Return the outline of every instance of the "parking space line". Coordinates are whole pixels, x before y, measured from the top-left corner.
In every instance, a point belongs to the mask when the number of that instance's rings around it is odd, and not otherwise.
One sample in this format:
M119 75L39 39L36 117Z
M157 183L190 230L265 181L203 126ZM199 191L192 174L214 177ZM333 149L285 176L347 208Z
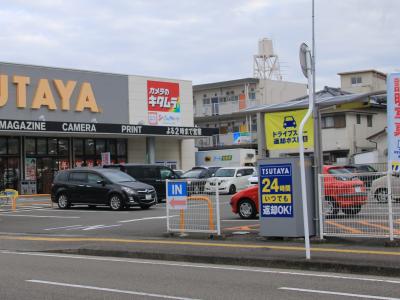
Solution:
M13 214L0 213L1 216L10 217L23 217L40 218L52 218L69 219L77 219L82 217L74 216L55 216L37 215L28 215L30 214L25 215Z
M357 223L368 226L376 228L381 229L388 231L390 231L390 228L387 226L386 226L379 224L373 224L369 222L365 221L357 221ZM400 230L394 229L394 234L400 234Z
M325 223L332 225L345 230L351 233L356 234L362 234L363 232L357 229L350 227L344 225L333 221L331 220L326 220Z
M400 300L400 298L377 296L361 294L345 293L341 292L337 292L321 290L308 289L296 288L284 287L280 287L279 290L283 290L299 292L312 293L330 295L331 295L360 298L366 299L370 299L391 300Z
M51 228L47 228L43 230L47 231L61 229L73 228L74 227L80 227L84 225L72 225L70 226L57 227Z
M34 283L44 284L49 285L66 287L73 288L77 288L107 292L125 294L143 296L158 298L170 299L187 300L197 300L194 298L180 297L158 294L148 293L132 291L115 289L98 287L93 286L81 285L64 283L48 281L36 280L26 280L27 282Z
M156 217L150 217L135 219L126 220L118 221L118 223L126 223L142 221L157 219L166 219L167 217L165 216L160 216ZM176 217L179 215L172 215L170 216L169 217L170 218Z

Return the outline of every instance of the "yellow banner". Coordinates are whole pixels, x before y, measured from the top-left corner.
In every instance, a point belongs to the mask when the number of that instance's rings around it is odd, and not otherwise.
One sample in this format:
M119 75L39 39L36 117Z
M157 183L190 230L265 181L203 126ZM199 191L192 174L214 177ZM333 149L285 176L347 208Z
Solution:
M268 150L276 150L293 149L299 147L298 137L298 128L307 111L308 110L301 110L269 113L265 114L265 125L266 145ZM314 135L313 128L313 118L311 116L304 126L303 135L304 144L305 148L312 148L313 146Z

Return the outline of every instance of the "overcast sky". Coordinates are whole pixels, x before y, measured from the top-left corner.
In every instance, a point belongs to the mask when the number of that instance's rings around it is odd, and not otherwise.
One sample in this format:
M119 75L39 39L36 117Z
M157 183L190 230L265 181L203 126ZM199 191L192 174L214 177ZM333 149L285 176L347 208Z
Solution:
M154 76L192 80L194 84L228 80L252 76L253 56L257 51L258 40L264 37L273 39L275 51L280 60L284 80L306 82L299 67L298 54L300 43L307 42L311 47L311 0L108 0L38 0L30 1L16 0L10 1L0 0L0 61L128 74ZM400 28L399 24L400 0L316 0L316 41L317 87L321 88L326 85L339 87L339 72L368 69L375 69L385 72L400 71Z

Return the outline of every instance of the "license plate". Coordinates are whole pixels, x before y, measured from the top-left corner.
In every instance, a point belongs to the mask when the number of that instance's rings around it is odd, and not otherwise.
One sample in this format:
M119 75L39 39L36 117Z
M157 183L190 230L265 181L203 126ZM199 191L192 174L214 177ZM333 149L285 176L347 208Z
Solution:
M152 195L150 194L146 194L145 197L146 200L148 200L152 199Z
M356 193L360 193L361 191L361 187L355 187L355 191Z

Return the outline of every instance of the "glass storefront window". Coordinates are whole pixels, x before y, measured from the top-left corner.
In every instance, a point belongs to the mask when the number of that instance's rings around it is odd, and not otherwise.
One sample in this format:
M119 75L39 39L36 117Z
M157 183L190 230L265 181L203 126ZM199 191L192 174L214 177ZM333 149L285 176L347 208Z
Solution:
M57 147L57 139L55 138L49 138L48 141L48 154L53 155L54 155L58 154Z
M88 155L94 155L95 153L95 149L94 140L92 139L85 139L85 154Z
M110 155L112 156L116 154L116 151L115 140L107 140L107 148L109 153L110 151Z
M83 140L81 139L74 139L73 142L74 148L73 146L75 155L83 155Z
M117 140L117 152L118 156L125 156L126 154L126 141L124 140Z
M66 139L59 139L58 142L58 149L59 153L58 154L63 156L67 156L68 155L69 145L69 141Z
M46 155L47 153L47 142L46 138L41 138L37 139L37 154L40 155Z
M0 140L0 154L7 154L7 138L5 137L1 137Z
M36 154L35 143L35 138L26 138L25 143L25 150L26 154Z
M8 154L13 155L19 154L19 146L20 148L19 138L15 138L17 137L13 138L9 138L8 141Z
M96 141L96 153L97 155L101 155L102 152L107 152L105 151L106 147L105 140L99 139L97 140Z

